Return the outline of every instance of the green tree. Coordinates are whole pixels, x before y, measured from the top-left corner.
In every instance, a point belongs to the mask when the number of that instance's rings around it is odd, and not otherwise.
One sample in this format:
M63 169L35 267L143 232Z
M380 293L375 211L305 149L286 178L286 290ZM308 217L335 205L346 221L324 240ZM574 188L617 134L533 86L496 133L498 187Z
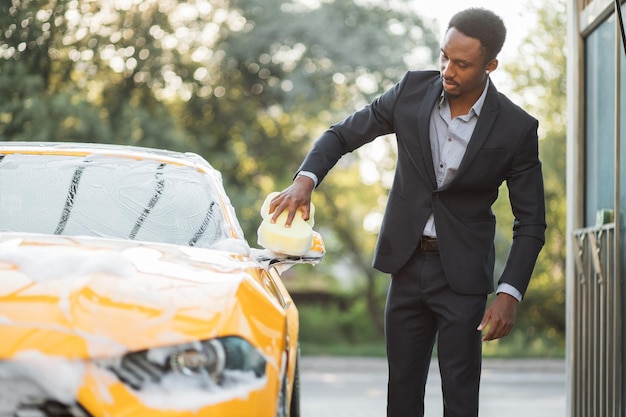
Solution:
M539 119L540 153L544 176L546 200L546 215L548 226L546 233L546 243L538 259L533 278L524 301L520 304L516 333L523 336L524 343L543 341L563 349L565 341L565 220L566 216L565 195L566 111L566 1L534 3L537 18L535 26L530 28L529 33L520 46L520 59L506 65L504 69L510 76L519 100L528 111ZM498 234L501 239L510 239L510 229L507 223L499 226ZM496 203L496 210L500 213L510 211L503 198ZM503 252L509 248L505 245L499 245ZM507 194L504 186L501 194ZM506 253L500 253L502 260Z
M197 91L208 89L211 93L193 96L182 109L181 118L194 137L199 150L210 157L224 174L249 239L254 242L259 221L258 207L269 192L283 188L291 182L292 176L315 137L330 124L366 103L392 85L411 64L427 65L431 63L438 47L436 38L428 26L414 13L376 5L360 6L347 2L322 2L312 9L296 2L238 0L230 10L237 29L221 32L215 44L221 52L218 70L206 79L210 86L198 82ZM333 175L327 179L314 196L317 206L317 224L322 228L328 247L327 260L315 272L331 276L351 271L352 279L358 281L356 297L363 295L367 301L372 319L382 334L382 306L384 297L379 288L385 283L370 266L376 234L363 229L363 219L371 213L382 211L386 191L382 184L364 184L359 177L360 158L354 155L346 157ZM407 51L419 51L413 62L407 59ZM339 272L338 265L350 265ZM213 61L203 65L218 65Z
M314 138L325 127L364 104L394 83L407 68L432 62L438 43L429 27L407 8L395 8L372 2L359 5L348 2L321 2L312 6L296 1L213 0L118 2L95 2L87 0L12 0L0 4L0 32L5 40L0 47L0 92L5 99L0 104L0 140L23 140L112 142L197 151L221 170L249 240L254 243L259 222L258 208L268 192L285 187ZM359 177L360 158L356 155L345 158L333 179L326 182L319 194L318 223L328 237L329 254L324 275L336 274L333 265L341 263L358 266L348 269L357 281L366 276L364 291L372 308L381 304L375 290L374 274L369 264L376 234L363 230L362 219L383 210L385 190L381 184L364 184ZM380 310L373 311L373 315L380 324Z
M375 6L358 6L349 2L321 2L317 7L309 8L296 2L239 0L231 3L228 29L217 32L213 54L199 63L209 71L199 71L205 76L197 78L194 90L206 93L194 95L181 110L181 119L195 138L198 149L210 156L215 155L216 163L236 190L248 188L248 196L241 196L240 207L256 206L266 193L283 187L289 183L298 164L321 129L364 104L388 87L407 69L406 52L420 47L429 63L438 45L433 34L414 13ZM247 218L253 213L244 212L242 217Z
M80 141L109 142L175 148L185 135L176 125L164 101L157 97L159 91L155 86L162 85L166 74L163 62L168 56L152 40L148 33L165 14L157 9L153 2L147 2L124 9L89 1L58 0L54 1L14 0L0 4L0 28L5 42L0 48L0 93L5 99L0 106L0 140ZM179 55L169 61L179 61Z

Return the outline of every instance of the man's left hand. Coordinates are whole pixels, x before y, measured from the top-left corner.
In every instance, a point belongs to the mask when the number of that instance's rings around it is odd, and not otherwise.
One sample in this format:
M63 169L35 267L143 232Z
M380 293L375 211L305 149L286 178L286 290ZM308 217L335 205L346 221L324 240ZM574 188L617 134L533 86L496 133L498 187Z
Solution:
M506 293L500 293L487 309L477 330L481 331L488 327L488 331L482 337L482 342L498 339L507 336L510 332L515 322L516 315L516 311L518 300Z

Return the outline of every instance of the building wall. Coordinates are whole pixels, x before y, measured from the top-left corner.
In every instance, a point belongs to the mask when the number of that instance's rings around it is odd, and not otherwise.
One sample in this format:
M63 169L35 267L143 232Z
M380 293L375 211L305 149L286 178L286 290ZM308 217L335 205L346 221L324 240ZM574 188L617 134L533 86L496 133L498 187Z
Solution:
M568 417L626 417L626 357L624 352L626 330L625 309L626 237L624 213L626 206L626 54L622 42L615 0L568 0L568 112L567 186L568 228L567 269L568 413ZM621 0L622 15L626 8Z

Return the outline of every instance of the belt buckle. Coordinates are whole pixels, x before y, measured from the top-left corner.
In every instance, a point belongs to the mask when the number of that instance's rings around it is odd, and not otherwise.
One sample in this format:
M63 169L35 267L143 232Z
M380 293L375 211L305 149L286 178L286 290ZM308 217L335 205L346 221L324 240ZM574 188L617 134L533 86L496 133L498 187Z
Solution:
M420 250L430 252L435 252L439 251L438 243L437 238L435 238L427 236L422 236L420 239L419 244Z

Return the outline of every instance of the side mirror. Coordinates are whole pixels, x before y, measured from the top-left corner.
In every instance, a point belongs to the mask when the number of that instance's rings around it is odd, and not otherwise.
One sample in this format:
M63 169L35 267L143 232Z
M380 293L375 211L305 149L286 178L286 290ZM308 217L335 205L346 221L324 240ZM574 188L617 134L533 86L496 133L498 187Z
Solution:
M322 260L325 253L325 245L321 236L318 232L312 231L312 243L308 251L300 255L293 255L275 252L269 249L252 249L252 256L259 262L270 265L274 265L279 264L284 265L286 270L293 265L298 264L307 264L316 265Z

